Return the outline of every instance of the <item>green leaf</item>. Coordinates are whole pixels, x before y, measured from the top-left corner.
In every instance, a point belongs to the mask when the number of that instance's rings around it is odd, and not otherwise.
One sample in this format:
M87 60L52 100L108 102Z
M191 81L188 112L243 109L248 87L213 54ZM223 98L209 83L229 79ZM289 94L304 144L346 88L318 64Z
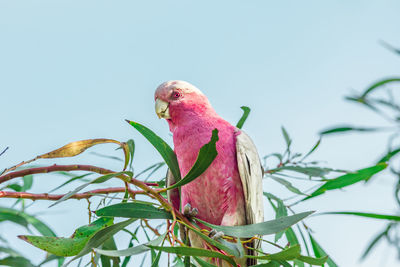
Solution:
M35 267L29 260L23 257L6 257L8 258L0 259L0 265L5 266L9 266L16 267L14 266L23 267Z
M379 81L375 83L366 89L363 94L362 94L360 98L363 99L369 94L373 91L389 83L398 82L400 82L400 78L395 77L393 78L387 78Z
M243 126L251 110L250 108L246 106L242 106L241 108L243 111L244 112L242 116L238 122L236 126L237 128L241 129Z
M75 176L68 180L62 184L53 189L48 193L50 193L57 190L58 189L59 189L68 184L76 180L78 180L85 177L94 174L92 173L86 173L88 174L78 175L80 176Z
M233 259L221 253L205 249L190 247L163 247L153 246L149 245L148 247L165 252L170 253L178 254L184 256L198 256L216 258L220 258L226 261L234 266L237 266Z
M256 264L258 265L254 265L251 267L278 267L282 265L279 262L275 261L271 261L267 263Z
M194 219L215 230L224 232L226 235L238 237L249 238L258 235L268 235L277 233L284 230L300 221L308 216L314 212L312 211L310 212L305 212L297 214L291 216L281 217L281 218L261 223L247 225L235 226L226 226L214 225L201 220L196 218Z
M134 157L135 149L135 144L134 140L130 139L126 142L129 148L130 158L129 164L131 170L132 168L133 161Z
M28 221L22 216L18 214L6 212L2 212L1 214L0 212L0 222L3 221L10 221L20 225L26 228L28 227Z
M301 255L301 256L298 257L299 260L312 265L318 265L322 266L326 263L329 258L328 256L323 257L319 258L315 258Z
M294 193L301 195L307 195L303 193L299 190L299 189L295 187L289 182L281 178L270 175L269 176L270 178L286 187L288 190Z
M319 195L325 193L325 191L343 188L361 181L370 179L374 175L379 172L383 170L387 167L387 163L380 163L371 167L359 170L354 173L350 173L346 174L334 179L329 180L320 187L309 196L302 200L306 200Z
M0 214L11 214L17 216L19 216L23 220L27 222L33 226L37 231L43 235L48 236L56 236L54 232L44 223L33 216L21 211L16 210L9 208L0 207Z
M21 239L29 243L38 248L58 256L73 256L78 254L82 249L91 237L97 232L103 228L111 225L113 220L109 218L100 218L91 224L81 227L76 230L71 238L63 238L51 236L35 236L25 235L17 236Z
M400 152L400 148L393 150L389 152L383 157L377 162L379 163L384 163L389 161L392 157L396 155Z
M333 171L340 172L344 172L340 170L335 170L330 168L312 167L292 166L283 166L273 170L275 172L283 170L292 171L300 173L307 175L311 177L322 177L328 174Z
M176 181L179 181L181 178L179 167L176 155L169 145L152 131L146 127L136 122L125 120L142 134L156 149L160 154L168 166L172 173Z
M328 255L322 248L319 244L313 237L309 232L309 237L311 242L314 253L314 255L318 258L322 258L328 256ZM336 263L329 257L326 262L329 267L338 267Z
M107 174L99 177L91 181L86 183L79 186L75 189L71 191L66 194L61 198L51 205L48 207L52 207L68 199L72 196L91 184L102 183L107 181L112 178L122 175L127 175L132 178L133 174L132 172L128 171L122 171L122 172Z
M168 212L163 209L157 208L149 204L140 203L136 202L129 202L127 203L120 203L105 207L96 211L96 216L103 216L122 217L127 218L148 219L172 219L172 215Z
M218 267L215 265L205 261L198 257L194 257L195 261L202 267Z
M393 221L400 221L400 216L392 215L377 214L373 213L355 212L351 212L341 211L339 212L324 212L319 214L321 215L332 214L351 215L364 217L371 218L388 220Z
M96 253L112 257L130 256L140 254L142 253L150 250L149 246L154 245L152 246L157 246L162 243L166 236L166 234L163 234L155 239L143 244L133 247L128 248L123 250L110 250L94 249Z
M321 140L320 138L317 142L308 153L304 156L303 157L300 161L303 161L304 160L309 156L317 149L321 142Z
M392 224L389 224L385 230L377 235L370 243L366 249L361 257L361 260L365 259L370 252L378 243L382 238L387 237L392 226Z
M288 150L290 146L292 142L292 141L288 133L284 127L282 126L281 128L283 136L285 140L287 147Z
M18 257L23 256L20 253L11 248L5 247L0 247L0 253L4 253L7 254L12 257Z
M343 125L345 126L340 126L324 130L321 133L320 131L320 135L323 135L336 133L340 133L353 131L362 132L371 132L381 130L378 128L358 127Z
M23 179L24 183L22 187L21 191L26 191L30 189L31 189L33 182L33 175L26 175L28 176L24 176Z
M218 130L214 129L212 132L212 136L210 142L201 147L198 154L196 161L190 170L183 179L182 179L171 186L167 188L168 190L176 188L184 185L192 181L201 175L211 164L218 154L216 147L216 143L219 139L218 134Z
M238 245L242 246L241 245L241 243L230 243L222 239L216 240L211 238L200 231L196 229L189 226L185 226L187 227L197 234L197 235L208 243L218 248L219 249L224 251L231 255L235 256L236 257L240 257L242 253L243 247L238 248Z
M301 250L300 245L296 244L296 245L290 247L284 250L277 253L267 255L263 256L247 256L245 257L262 259L268 260L285 261L289 260L293 260L299 257L300 255Z
M79 253L79 254L69 261L65 266L69 265L71 262L85 255L91 251L93 249L98 247L118 232L126 227L135 221L137 220L135 219L128 219L130 220L123 221L112 225L102 229L101 230L96 232L89 240L84 247Z

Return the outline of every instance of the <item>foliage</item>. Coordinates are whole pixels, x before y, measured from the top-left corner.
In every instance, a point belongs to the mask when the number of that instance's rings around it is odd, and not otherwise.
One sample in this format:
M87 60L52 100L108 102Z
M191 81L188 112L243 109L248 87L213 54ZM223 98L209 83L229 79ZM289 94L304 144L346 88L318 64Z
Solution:
M384 155L377 160L377 164L386 163L390 165L389 169L396 181L394 187L394 197L398 205L397 208L400 212L400 170L394 167L398 165L398 159L396 162L396 157L400 150L400 146L398 139L400 136L400 104L393 90L400 89L400 76L396 77L389 77L376 81L361 93L356 93L345 98L349 102L358 104L374 113L383 119L387 126L365 126L341 125L329 128L320 133L325 136L342 133L383 132L389 134L387 151L382 151ZM361 257L361 259L365 259L381 240L386 240L388 244L396 248L400 258L400 241L399 228L400 230L399 216L387 215L370 213L352 212L335 212L329 214L338 214L351 215L377 219L383 219L388 220L386 227L374 237ZM400 55L399 50L384 42L381 43L395 54ZM366 181L368 183L369 177Z
M192 266L195 262L201 266L215 266L224 261L236 266L234 257L243 257L246 244L254 239L260 239L263 245L257 256L244 256L250 258L257 258L260 266L284 266L327 265L331 267L336 265L311 234L311 230L302 220L312 213L308 211L297 213L293 209L298 203L353 184L369 180L372 176L386 168L385 160L367 168L351 172L326 167L317 162L305 161L319 146L320 140L305 154L293 153L291 148L292 140L285 128L281 129L286 145L283 153L275 153L265 156L263 165L265 178L284 186L293 196L285 200L268 191L263 194L275 212L275 219L258 224L230 227L211 225L196 218L190 220L177 210L165 199L166 191L191 182L205 171L217 155L215 144L218 140L218 131L214 129L210 141L200 149L197 159L189 173L184 177L180 176L178 162L174 153L167 143L148 128L136 122L127 121L151 143L160 154L164 161L153 165L137 175L133 172L132 162L135 146L134 141L121 142L109 139L98 139L78 141L14 166L3 171L0 177L1 190L0 197L9 198L18 198L18 205L0 208L0 222L7 221L21 225L26 228L33 227L42 235L21 235L20 238L49 253L41 264L57 260L59 266L66 266L90 253L90 263L94 266L126 266L139 254L150 255L152 266L158 266L163 253L175 255L173 262L176 266ZM89 213L89 223L93 215L96 221L78 228L70 238L57 237L46 224L24 210L26 199L56 201L53 205L71 199L91 199L99 197L99 206L94 214ZM67 157L76 156L92 146L110 142L118 144L124 153L123 166L121 170L116 172L96 166L86 165L56 165L40 167L23 166L38 159ZM35 173L57 173L69 179L56 188L60 189L72 182L82 182L76 189L61 195L27 193L33 182ZM0 247L0 264L8 266L33 266L31 260L22 256L22 253L13 249L0 239L5 245ZM139 179L144 172L150 172L149 177L165 164L178 178L179 182L170 188L165 188L165 177L148 183L146 179ZM195 232L207 243L208 249L190 247L178 238L178 225L183 225ZM94 184L99 186L111 179L118 179L125 186L99 189L80 193L87 185ZM215 240L208 236L209 231L199 228L196 221L226 233L223 237ZM122 249L117 249L118 240L113 236L118 233L127 234L130 238L129 246ZM107 194L115 193L121 195L121 201L106 204ZM391 226L396 216L359 214L354 215L369 216L390 221ZM299 180L306 185L312 185L308 190L301 190L290 181ZM250 111L248 107L242 107L244 113L237 126L242 127ZM139 240L138 231L143 231L146 240ZM273 242L262 238L267 235L274 235ZM270 161L274 158L278 163L272 168ZM99 176L88 181L88 174ZM74 175L75 170L86 174ZM74 257L66 262L64 257ZM286 242L281 239L286 236ZM385 234L391 229L387 228Z

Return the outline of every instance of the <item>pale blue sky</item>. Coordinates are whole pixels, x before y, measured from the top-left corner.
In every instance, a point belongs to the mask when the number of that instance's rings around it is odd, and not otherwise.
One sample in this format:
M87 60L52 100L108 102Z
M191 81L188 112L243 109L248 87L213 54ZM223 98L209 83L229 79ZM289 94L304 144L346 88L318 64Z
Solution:
M294 147L299 151L306 151L318 138L318 131L333 124L348 122L371 125L382 124L381 120L358 107L344 102L342 97L353 89L360 91L376 79L399 74L400 59L377 44L379 39L400 46L400 2L395 0L367 1L200 1L187 0L177 1L22 1L0 0L0 86L1 94L0 117L0 150L9 145L9 151L0 158L0 168L4 168L75 140L100 137L122 140L133 138L137 141L136 170L140 170L159 159L158 155L123 119L130 119L145 123L167 140L171 139L165 122L159 121L154 113L153 92L161 82L173 79L185 80L198 86L209 98L218 113L234 124L241 115L240 105L252 107L252 113L244 128L254 140L261 155L282 150L284 145L279 128L283 124L294 138ZM363 264L357 261L368 240L384 226L381 222L347 217L315 217L307 220L319 241L341 266L395 266L395 252L381 245ZM297 211L312 210L324 211L341 210L356 210L392 213L396 211L391 189L392 178L382 175L368 187L354 186L343 192L333 192L297 207ZM327 137L313 158L326 160L329 166L345 169L355 169L369 166L384 149L385 135L376 135ZM48 203L40 202L33 206L31 212L47 211L49 215L42 215L60 235L69 236L77 226L87 223L86 202L71 201L49 210ZM59 176L37 176L33 191L45 192L61 182ZM104 161L89 154L73 160L58 160L62 163L79 161L96 164ZM0 224L0 232L10 229L10 237L23 231L11 224ZM289 193L272 183L266 182L267 189L283 197ZM106 146L99 151L114 153L111 146ZM105 166L116 169L120 166L106 161ZM26 253L38 253L36 249L27 246ZM23 246L22 240L12 239L16 246Z

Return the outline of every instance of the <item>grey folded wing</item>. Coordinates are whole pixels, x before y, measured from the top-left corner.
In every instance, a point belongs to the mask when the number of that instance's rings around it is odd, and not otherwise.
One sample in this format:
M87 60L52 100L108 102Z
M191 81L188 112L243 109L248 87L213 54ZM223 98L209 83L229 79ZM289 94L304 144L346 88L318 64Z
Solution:
M238 168L243 188L245 201L246 219L247 224L259 223L264 221L263 198L263 187L262 185L263 171L257 150L254 144L248 135L241 130L236 137L236 144Z
M263 171L257 150L254 144L248 135L242 131L238 129L236 140L236 148L238 167L244 193L246 224L252 224L259 223L264 221L263 200L263 187L262 185ZM261 247L261 241L255 239L247 246L257 249ZM258 260L249 258L247 261L247 266L256 265ZM249 249L246 254L255 256L257 255L256 251Z

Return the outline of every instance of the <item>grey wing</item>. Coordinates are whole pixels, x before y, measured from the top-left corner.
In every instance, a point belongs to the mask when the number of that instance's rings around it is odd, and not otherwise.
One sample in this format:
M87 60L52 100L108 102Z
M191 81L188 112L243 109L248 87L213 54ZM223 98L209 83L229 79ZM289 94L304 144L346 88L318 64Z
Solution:
M179 194L179 190L177 189L167 190L167 198L170 203L172 203L175 208L179 210L180 200ZM168 187L174 184L175 184L175 179L170 169L167 170L166 179L166 186Z
M236 147L238 167L239 172L243 188L245 201L246 219L247 224L259 223L264 221L263 196L263 188L262 184L263 172L259 156L256 147L248 135L241 130L236 136Z

